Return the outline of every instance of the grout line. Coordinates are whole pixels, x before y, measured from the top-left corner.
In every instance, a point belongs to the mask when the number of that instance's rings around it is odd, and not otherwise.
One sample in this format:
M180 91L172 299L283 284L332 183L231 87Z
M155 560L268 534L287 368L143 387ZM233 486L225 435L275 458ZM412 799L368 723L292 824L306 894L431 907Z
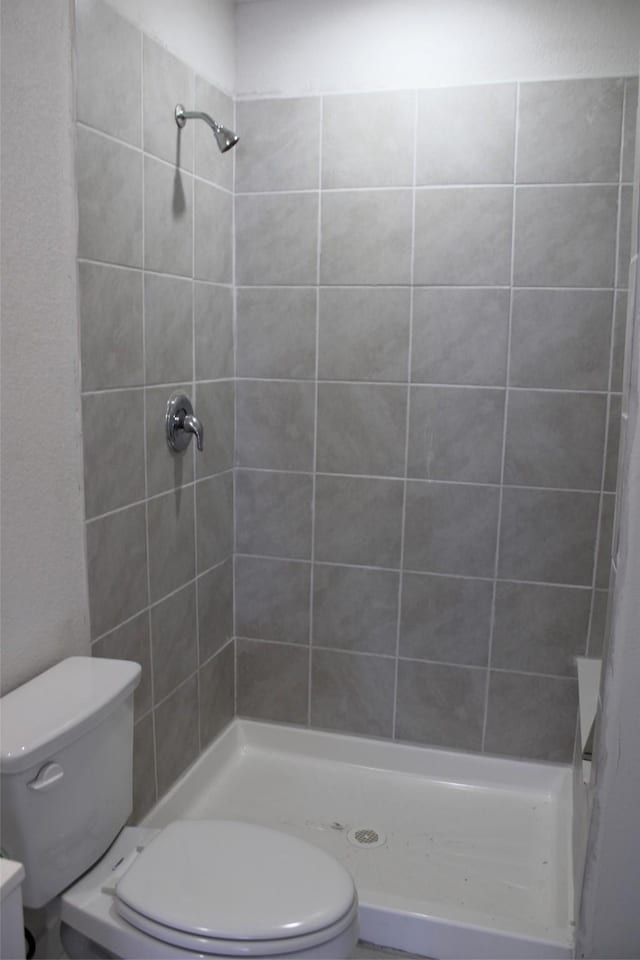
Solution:
M502 191L515 190L549 189L553 190L593 188L597 189L618 187L618 181L584 181L550 182L541 181L529 182L518 182L514 180L510 182L412 184L408 183L386 186L360 186L352 185L340 187L321 187L322 193L334 195L360 193L372 194L386 193L435 192L471 190L498 190ZM300 196L314 196L318 191L313 188L302 188L300 189L283 189L244 191L237 192L234 196L244 199L255 197ZM161 159L154 156L153 159Z
M319 110L319 134L318 179L317 197L318 197L316 252L315 321L315 332L314 404L313 453L311 505L311 542L310 546L311 556L309 593L308 676L307 707L307 726L311 727L313 676L313 629L314 607L316 511L317 464L318 438L319 356L320 290L322 235L322 161L324 130L324 100L320 97Z
M591 603L584 650L587 655L591 645L591 634L594 617L598 568L606 487L607 451L608 447L612 392L613 360L614 355L616 310L618 294L617 289L613 299L610 323L609 364L608 387L602 455L601 479L593 562ZM618 269L619 265L622 195L622 179L624 152L624 124L627 90L627 85L625 82L623 97L618 176L618 194L614 256L614 284L618 283Z
M503 428L498 509L494 566L494 579L492 593L487 656L487 670L484 700L484 709L480 750L484 754L486 746L486 739L489 711L490 683L492 667L493 645L495 630L497 592L504 493L505 483L504 484L508 427L509 397L511 374L511 349L513 318L515 259L517 189L515 188L517 172L520 111L520 83L516 87L514 126L512 211L509 310L507 341L506 387L504 401Z
M115 632L133 621L145 613L150 613L157 607L178 594L187 588L195 584L196 580L205 576L211 573L219 568L229 561L230 555L224 559L209 567L165 594L156 600L149 602L130 616L119 622L107 630L90 641L92 646L96 643L108 637Z
M253 101L260 102L271 100L278 101L296 99L312 100L322 97L326 99L337 99L343 97L365 97L377 94L403 94L430 92L440 92L459 89L461 83L453 81L447 84L433 84L423 87L394 86L375 88L341 88L340 90L324 89L311 94L303 89L297 92L280 93L255 91L235 92L236 103L244 103ZM499 86L504 87L517 85L530 86L541 83L563 83L579 80L591 79L606 80L626 80L635 82L637 78L637 71L623 74L612 74L608 72L590 78L563 75L546 77L543 82L538 79L523 80L518 76L497 81L480 81L465 83L464 86L475 90L485 88Z
M347 563L336 561L312 560L308 558L280 556L269 554L239 552L235 555L237 560L254 560L303 565L309 565L313 562L317 566L331 567L369 571L379 573L400 574L400 567L373 566L365 564ZM494 583L494 575L483 576L415 569L405 567L403 571L405 575L416 576L426 578L440 578L467 581ZM591 584L574 584L570 583L521 579L510 577L497 577L498 582L522 585L534 587L555 588L582 591L591 591ZM603 592L605 588L596 588Z
M232 333L233 395L233 449L232 494L233 498L232 537L233 542L232 565L232 624L233 646L233 717L238 715L238 661L236 637L237 626L236 602L237 566L236 561L237 539L237 476L236 463L238 446L237 441L237 382L238 360L237 311L237 283L236 218L236 206L237 156L234 148L232 160L232 176L233 194L231 219L232 239ZM233 97L233 129L237 131L237 103Z
M318 382L327 385L359 387L389 387L402 388L408 385L413 388L428 388L444 390L480 390L494 392L504 391L508 389L515 392L599 396L607 397L609 391L605 388L601 390L557 387L543 387L500 384L475 384L401 380L390 381L386 380L357 380L318 378ZM245 376L236 378L238 382L247 383L261 383L289 385L294 384L304 385L313 383L315 378L285 377L269 377ZM410 289L410 305L412 299Z
M356 650L322 644L317 644L316 649L347 656L373 659L397 663L398 661L464 670L487 672L487 664L471 664L417 657L404 656L396 657L395 653L382 653L370 651ZM494 667L493 672L504 674L576 682L576 674L558 674L536 671L521 670L501 667ZM303 650L306 645L293 642L241 635L235 639L240 641L282 647L290 647Z
M174 171L178 170L181 176L188 176L194 181L198 181L216 189L233 197L233 191L214 181L209 180L199 175L196 175L194 171L176 165L175 160L169 161L144 149L144 147L139 147L82 121L77 121L77 125L81 128L91 132L102 138L117 144L139 154L145 159L150 159ZM195 158L195 148L194 150L194 160Z
M155 684L154 649L151 610L151 580L150 569L151 561L149 527L149 478L147 440L147 392L143 389L144 455L144 482L145 498L144 502L146 566L147 616L149 639L152 732L154 761L155 793L156 800L160 797L158 772L158 751L155 708ZM144 280L144 269L142 269L142 354L143 376L146 384L147 374L146 337L146 296ZM140 112L141 116L141 141L144 146L144 35L140 32L140 46L141 72L140 76L141 94ZM145 194L145 165L142 161L141 181L142 203L142 264L145 264L146 244L146 212L144 200Z
M409 321L405 423L404 466L401 516L400 559L400 569L398 581L396 636L391 739L396 740L400 645L401 636L406 520L406 506L407 502L411 404L411 379L413 346L415 254L416 242L416 189L417 165L418 94L414 92L413 129L412 199L411 222Z
M198 559L199 531L196 489L195 485L199 479L197 475L197 454L195 442L192 442L190 451L192 459L194 481L193 504L194 569L196 574L194 582L195 598L196 646L197 666L196 670L197 682L197 719L198 753L203 750L201 717L202 715L202 697L200 668L201 664L199 588L198 579L199 568ZM196 331L195 308L195 274L196 258L195 254L196 220L195 176L191 182L191 200L192 206L191 229L191 317L192 355L191 359L192 393L196 407L198 402L196 382ZM194 171L196 164L196 139L194 130L193 143L193 159ZM193 85L193 99L195 103L195 76L192 71L191 77Z

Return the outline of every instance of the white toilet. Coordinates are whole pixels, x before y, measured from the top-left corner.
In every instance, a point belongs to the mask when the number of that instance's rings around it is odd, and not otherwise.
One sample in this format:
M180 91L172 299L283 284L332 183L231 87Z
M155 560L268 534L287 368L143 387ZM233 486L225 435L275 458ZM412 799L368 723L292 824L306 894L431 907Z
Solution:
M350 874L331 856L302 840L262 826L225 820L177 821L160 830L123 826L132 809L133 692L140 679L140 666L126 661L74 657L62 662L0 700L1 741L0 762L3 853L25 865L24 905L39 908L60 895L61 939L71 958L303 957L350 958L358 937L358 897Z

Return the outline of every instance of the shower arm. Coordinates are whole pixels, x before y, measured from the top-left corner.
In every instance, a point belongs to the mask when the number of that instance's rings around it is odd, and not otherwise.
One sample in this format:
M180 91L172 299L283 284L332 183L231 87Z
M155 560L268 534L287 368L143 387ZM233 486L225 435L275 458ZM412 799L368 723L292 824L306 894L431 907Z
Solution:
M214 133L222 129L222 125L215 121L211 116L204 112L194 111L186 111L182 105L178 104L175 108L175 119L179 129L184 127L188 119L199 119L203 120L210 126Z

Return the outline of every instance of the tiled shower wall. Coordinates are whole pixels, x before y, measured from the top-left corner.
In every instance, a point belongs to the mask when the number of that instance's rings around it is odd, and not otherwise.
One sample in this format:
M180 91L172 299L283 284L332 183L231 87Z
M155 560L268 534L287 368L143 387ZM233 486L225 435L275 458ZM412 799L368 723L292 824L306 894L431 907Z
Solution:
M79 262L86 522L92 648L94 655L131 658L142 665L142 680L135 696L134 819L146 810L232 717L234 709L233 600L233 448L234 438L232 221L233 155L220 156L208 127L189 122L179 136L173 113L176 102L207 111L233 126L233 102L98 0L78 0L76 45ZM195 455L194 442L182 457L169 453L164 436L164 411L170 394L183 387L205 425L205 453Z
M553 82L238 102L236 168L236 556L237 712L241 715L441 746L552 760L571 759L577 701L574 656L600 651L604 626L617 459L637 82L612 79Z

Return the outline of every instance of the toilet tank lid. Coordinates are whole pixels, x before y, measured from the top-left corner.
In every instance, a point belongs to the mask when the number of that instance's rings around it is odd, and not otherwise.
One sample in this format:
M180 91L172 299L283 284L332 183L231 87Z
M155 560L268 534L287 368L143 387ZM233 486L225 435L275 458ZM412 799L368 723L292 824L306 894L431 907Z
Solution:
M0 770L2 774L22 771L50 757L52 753L76 739L89 729L94 727L137 687L141 673L140 665L131 661L84 657L72 657L62 661L43 673L10 692L0 699Z

